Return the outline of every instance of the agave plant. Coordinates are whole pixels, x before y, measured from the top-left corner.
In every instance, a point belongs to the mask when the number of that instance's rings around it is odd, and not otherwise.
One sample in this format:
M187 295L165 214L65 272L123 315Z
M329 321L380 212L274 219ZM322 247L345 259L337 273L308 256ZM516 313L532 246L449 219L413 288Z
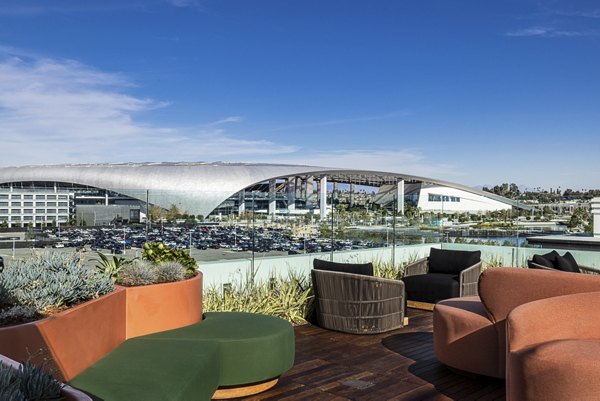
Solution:
M29 360L17 369L10 366L0 363L0 400L13 401L36 401L40 400L55 401L65 400L60 391L64 385L57 381L49 374L45 371L43 366L35 366Z
M100 259L95 259L95 262L97 262L96 267L99 271L108 276L112 279L113 283L117 281L120 271L126 266L132 263L132 261L119 256L113 256L110 258L98 251L97 254Z

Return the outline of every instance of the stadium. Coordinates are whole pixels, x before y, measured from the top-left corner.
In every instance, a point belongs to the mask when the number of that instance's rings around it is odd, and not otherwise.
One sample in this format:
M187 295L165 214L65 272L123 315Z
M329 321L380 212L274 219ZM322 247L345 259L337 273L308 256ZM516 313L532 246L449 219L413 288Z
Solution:
M166 210L175 205L177 209L189 215L214 216L220 214L241 214L248 210L275 216L314 213L324 219L332 205L342 200L351 206L373 204L403 213L405 202L426 211L455 213L460 212L480 213L525 206L517 202L463 185L440 180L398 173L296 165L207 162L183 162L177 163L73 164L8 167L0 167L0 223L11 226L61 224L76 221L89 225L104 225L119 222L140 222L145 220L150 207L159 207Z

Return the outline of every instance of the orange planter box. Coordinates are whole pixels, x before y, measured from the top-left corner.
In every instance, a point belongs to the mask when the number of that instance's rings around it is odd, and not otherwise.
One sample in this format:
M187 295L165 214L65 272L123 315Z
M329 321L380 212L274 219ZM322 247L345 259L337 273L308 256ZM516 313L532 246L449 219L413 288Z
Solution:
M127 298L126 311L127 326L126 333L126 338L130 338L181 327L202 321L202 275L199 271L196 276L187 280L177 282L135 287L126 287Z
M136 287L117 287L115 291L44 319L24 324L0 328L0 353L16 361L24 361L41 349L48 350L46 357L52 358L49 365L58 380L69 381L124 341L129 338L185 326L202 321L202 274L198 273L194 278L178 282Z

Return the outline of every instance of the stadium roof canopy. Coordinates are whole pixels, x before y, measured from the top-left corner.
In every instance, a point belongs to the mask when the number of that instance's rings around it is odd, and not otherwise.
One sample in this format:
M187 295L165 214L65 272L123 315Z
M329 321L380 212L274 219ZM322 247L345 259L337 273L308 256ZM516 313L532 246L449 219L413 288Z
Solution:
M298 176L327 177L328 182L335 182L377 187L402 181L409 182L421 182L454 188L493 199L512 206L527 209L532 207L503 197L462 185L435 179L398 173L298 165L207 162L178 162L174 163L78 164L46 165L11 167L0 167L0 184L35 182L51 182L75 184L109 190L145 201L148 197L149 202L166 208L174 203L182 210L204 215L208 215L223 202L236 193L257 184L276 179L282 179Z

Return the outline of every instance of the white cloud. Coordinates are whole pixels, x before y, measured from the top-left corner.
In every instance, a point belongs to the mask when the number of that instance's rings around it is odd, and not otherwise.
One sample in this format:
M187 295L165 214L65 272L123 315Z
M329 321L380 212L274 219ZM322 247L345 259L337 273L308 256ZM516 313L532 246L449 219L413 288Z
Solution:
M346 149L330 151L258 139L237 136L230 133L232 124L242 124L243 117L231 115L212 122L197 124L193 127L162 126L143 122L143 117L151 110L161 107L168 107L169 103L129 95L134 85L126 76L100 71L75 61L44 58L0 46L0 140L2 144L1 166L53 163L134 162L151 161L236 161L296 164L387 171L453 180L461 176L456 166L429 161L420 151L408 149L386 149L376 148ZM353 123L385 118L398 115L394 114L348 119L334 119L321 122L290 127L296 128Z
M176 7L182 7L180 8L191 7L199 7L201 3L197 0L168 0L170 4L171 4Z
M593 31L575 31L559 30L554 28L539 26L532 27L511 31L506 33L506 36L519 37L542 37L546 38L563 37L574 37L595 35L597 33Z
M277 163L300 164L328 167L345 168L376 171L393 172L449 180L455 180L463 176L458 167L448 163L438 163L428 160L423 153L417 150L407 149L387 150L366 148L358 150L354 149L325 151L320 151L303 155L298 153L281 157L272 158L268 161Z
M288 153L296 150L294 146L281 145L268 141L236 138L217 127L223 124L240 122L242 118L234 116L194 128L188 127L163 127L142 122L141 117L148 111L169 105L165 102L133 96L127 93L133 85L123 75L99 71L72 60L59 60L37 57L6 47L0 47L0 138L2 142L3 155L0 164L5 165L76 162L107 162L153 160L203 160L235 155L264 155Z

